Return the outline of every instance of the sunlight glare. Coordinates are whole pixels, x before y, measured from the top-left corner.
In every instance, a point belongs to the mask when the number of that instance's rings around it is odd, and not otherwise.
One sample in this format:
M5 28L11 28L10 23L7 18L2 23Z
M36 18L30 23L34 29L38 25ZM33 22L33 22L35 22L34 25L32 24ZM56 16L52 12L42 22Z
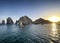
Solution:
M58 22L59 20L59 18L55 16L53 16L48 19L48 20L52 22Z

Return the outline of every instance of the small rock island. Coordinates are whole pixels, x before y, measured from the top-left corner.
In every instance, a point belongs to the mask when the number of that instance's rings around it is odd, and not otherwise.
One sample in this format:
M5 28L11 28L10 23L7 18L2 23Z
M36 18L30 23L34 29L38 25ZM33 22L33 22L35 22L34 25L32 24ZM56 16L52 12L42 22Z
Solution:
M2 20L2 24L5 24L5 20Z

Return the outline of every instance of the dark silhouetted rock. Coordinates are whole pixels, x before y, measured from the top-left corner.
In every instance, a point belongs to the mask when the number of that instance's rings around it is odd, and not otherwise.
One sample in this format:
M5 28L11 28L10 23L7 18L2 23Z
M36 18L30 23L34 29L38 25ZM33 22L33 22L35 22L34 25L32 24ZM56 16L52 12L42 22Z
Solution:
M2 20L2 24L5 24L5 20Z
M14 24L13 20L9 17L7 19L7 24Z
M33 23L32 22L32 21L29 17L25 16L21 17L18 21L18 24L22 24L25 25Z
M15 24L18 24L18 21L16 20Z
M50 21L42 19L43 18L40 18L36 20L32 23L37 24L47 24L52 23Z

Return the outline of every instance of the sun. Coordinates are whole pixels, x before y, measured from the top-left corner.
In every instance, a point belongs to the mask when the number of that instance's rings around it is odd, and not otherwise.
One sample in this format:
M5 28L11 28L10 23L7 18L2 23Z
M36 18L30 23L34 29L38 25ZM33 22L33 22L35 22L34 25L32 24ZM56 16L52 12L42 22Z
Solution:
M55 16L53 16L47 19L50 21L53 22L58 22L59 20L59 18Z

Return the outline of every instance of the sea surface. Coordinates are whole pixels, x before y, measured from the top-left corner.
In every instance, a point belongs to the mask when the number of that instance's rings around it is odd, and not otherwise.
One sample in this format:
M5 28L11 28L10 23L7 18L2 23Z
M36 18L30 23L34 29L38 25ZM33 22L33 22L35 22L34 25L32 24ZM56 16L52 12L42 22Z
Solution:
M58 25L54 23L50 24L43 24L45 25L38 24L34 25L36 24L25 25L24 27L21 27L17 25L0 25L0 43L60 43L60 25Z

